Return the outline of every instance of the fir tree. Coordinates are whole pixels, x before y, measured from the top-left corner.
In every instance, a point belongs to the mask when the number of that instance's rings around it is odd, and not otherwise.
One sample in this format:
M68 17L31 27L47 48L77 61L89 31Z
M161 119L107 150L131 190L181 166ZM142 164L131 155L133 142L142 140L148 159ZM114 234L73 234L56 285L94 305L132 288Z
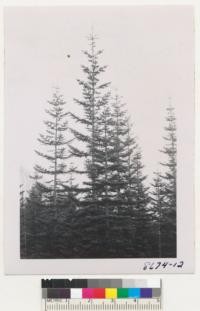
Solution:
M134 241L135 257L149 257L151 252L150 247L151 243L148 236L150 227L150 221L148 205L149 201L149 196L148 192L149 188L145 184L145 182L147 177L143 174L143 170L144 166L142 163L142 156L139 148L132 159L133 163L133 176L135 176L135 182L133 178L132 189L133 189L132 194L134 199L133 210L132 214L135 222L135 234Z
M84 80L77 80L82 89L82 100L75 99L75 101L83 110L84 117L73 114L71 114L75 121L83 126L83 131L72 129L72 133L76 139L84 144L83 150L71 145L71 152L73 156L87 159L84 172L87 176L88 180L84 181L86 196L90 201L96 202L98 197L97 167L96 165L99 147L98 135L99 127L99 118L100 112L104 109L105 103L104 99L108 92L109 91L104 90L108 87L109 83L101 82L101 74L105 72L106 66L99 65L99 57L103 51L96 49L96 38L93 33L89 37L89 50L82 51L88 59L88 65L82 65L82 69L86 79Z
M33 183L30 190L28 191L28 195L27 202L28 206L32 207L36 206L36 207L42 204L42 200L43 200L42 196L43 192L43 188L41 184L40 185L40 181L42 178L41 174L40 176L35 170L34 175L31 175L30 177L33 182Z
M105 202L105 193L106 189L103 169L101 161L104 161L104 150L102 154L102 143L103 125L101 117L107 106L109 98L109 91L108 89L109 83L102 82L102 74L106 71L106 66L99 65L99 58L103 51L96 48L96 37L93 33L88 37L89 45L89 49L83 52L87 59L87 65L82 65L82 70L86 79L79 79L78 83L82 91L82 99L75 99L76 104L80 107L83 113L81 117L75 114L71 113L72 118L80 125L81 130L71 129L75 140L79 143L79 147L76 147L75 144L71 145L71 155L77 158L83 159L84 166L83 170L76 170L73 172L83 174L84 178L83 185L77 189L81 195L80 203L80 207L76 214L73 225L73 229L75 233L77 244L74 251L79 250L83 257L95 256L94 252L100 256L105 252L105 240L100 232L105 232L105 225L106 221L105 214L105 209L102 205L103 199ZM103 177L104 182L101 181Z
M166 168L166 173L162 176L165 181L166 201L167 206L172 210L176 210L176 120L174 112L174 108L170 105L167 109L167 119L166 117L167 124L165 128L166 134L164 138L166 142L166 143L163 150L162 151L165 155L167 159L167 161L160 164Z
M110 109L109 104L109 94L107 94L102 99L105 105L104 109L99 116L98 121L99 126L99 130L97 134L98 144L98 149L96 149L96 168L97 174L96 183L97 187L98 199L100 205L104 207L106 212L106 215L109 216L109 202L111 199L110 188L111 166L111 160L112 148L111 144L112 130L112 118Z
M121 103L120 96L116 95L112 103L113 112L112 110L113 128L112 143L113 147L112 154L112 177L111 181L112 183L111 190L113 193L113 197L115 201L115 209L117 213L124 212L120 208L120 206L124 200L124 194L127 187L127 181L125 177L128 170L128 158L130 155L130 150L127 150L127 148L130 144L129 129L127 125L129 121L128 120L127 112L124 107L125 105Z
M48 203L49 204L56 208L61 202L63 190L63 179L60 177L67 173L66 160L70 157L67 154L66 147L71 140L67 140L66 137L67 137L68 123L66 119L67 114L64 109L65 103L62 95L58 94L57 90L53 95L52 101L48 101L49 105L49 109L46 109L46 113L49 115L50 119L44 122L46 129L46 133L39 136L38 140L42 146L48 148L46 153L39 151L35 151L41 158L46 159L48 163L47 167L43 167L39 165L36 165L35 168L36 173L46 177L43 183L44 184L40 183L40 187L43 187L43 191Z
M62 250L61 246L66 249L68 245L65 234L67 231L63 222L64 218L66 225L69 221L71 208L68 198L69 186L66 188L69 171L66 160L70 157L67 153L67 145L72 140L67 140L68 130L67 114L65 111L65 102L57 90L53 95L52 101L48 101L50 107L45 111L50 118L44 122L46 129L45 134L40 134L38 140L44 149L44 151L35 151L43 160L43 165L36 165L34 169L34 175L30 177L34 182L28 194L27 205L28 208L24 215L25 221L24 231L25 239L25 253L28 258L52 258L59 257Z
M165 172L162 176L164 187L165 201L165 205L163 211L163 248L165 252L163 253L163 257L176 257L176 120L173 106L169 106L167 109L167 116L166 118L167 124L165 127L166 134L164 138L165 142L165 145L162 152L165 155L166 161L160 164L165 168Z

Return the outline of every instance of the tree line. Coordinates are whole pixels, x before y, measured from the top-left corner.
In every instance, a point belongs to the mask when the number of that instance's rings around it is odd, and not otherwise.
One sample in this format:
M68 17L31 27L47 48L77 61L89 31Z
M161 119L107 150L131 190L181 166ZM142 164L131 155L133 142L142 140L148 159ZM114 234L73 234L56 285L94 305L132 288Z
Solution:
M106 70L106 66L101 66L99 59L103 51L96 48L96 37L92 33L89 37L89 48L83 52L87 60L87 64L81 66L84 78L77 80L81 90L81 99L73 99L78 108L76 114L66 110L67 105L62 95L58 90L54 92L46 110L45 132L40 134L38 138L41 148L35 151L42 164L36 164L33 170L32 181L32 187L25 196L22 184L20 190L20 242L21 258L127 258L176 257L176 122L173 106L167 108L164 142L161 152L164 153L166 161L160 164L160 171L156 172L152 184L147 187L147 178L143 171L142 153L135 135L131 119L121 97L117 94L113 95L110 86L110 82L103 81L103 74Z

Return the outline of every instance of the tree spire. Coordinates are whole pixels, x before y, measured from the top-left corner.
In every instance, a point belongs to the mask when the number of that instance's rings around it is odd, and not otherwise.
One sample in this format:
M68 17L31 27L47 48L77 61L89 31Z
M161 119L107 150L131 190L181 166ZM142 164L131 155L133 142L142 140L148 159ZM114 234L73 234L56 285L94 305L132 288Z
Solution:
M43 186L44 184L44 190L49 204L53 204L55 208L59 202L59 195L62 191L62 179L59 177L67 173L66 168L66 161L69 157L66 148L70 141L66 139L66 132L68 129L68 123L66 119L67 115L65 111L65 102L62 96L57 88L53 94L52 100L48 101L49 108L45 110L50 119L43 121L46 127L46 131L44 134L40 134L38 140L42 147L48 147L48 150L43 152L37 150L35 151L41 158L45 159L48 164L45 168L37 164L35 167L35 172L40 175L45 176Z

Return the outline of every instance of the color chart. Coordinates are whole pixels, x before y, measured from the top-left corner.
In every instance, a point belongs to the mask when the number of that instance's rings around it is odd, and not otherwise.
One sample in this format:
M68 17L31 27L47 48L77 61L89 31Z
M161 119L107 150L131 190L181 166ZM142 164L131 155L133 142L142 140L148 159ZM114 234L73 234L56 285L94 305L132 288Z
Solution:
M43 307L42 311L53 310L129 310L161 310L161 281L158 279L153 279L149 280L139 279L136 280L130 279L76 279L72 280L64 279L53 279L49 280L42 280L42 295Z

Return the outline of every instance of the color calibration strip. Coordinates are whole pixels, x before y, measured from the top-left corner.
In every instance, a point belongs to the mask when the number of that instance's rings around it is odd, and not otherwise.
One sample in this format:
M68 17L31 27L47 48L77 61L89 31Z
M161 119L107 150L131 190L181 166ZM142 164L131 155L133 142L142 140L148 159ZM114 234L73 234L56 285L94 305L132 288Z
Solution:
M137 280L120 280L112 279L114 280L103 279L99 280L95 279L87 280L83 280L79 279L70 281L62 279L58 280L42 280L42 298L45 299L110 299L116 299L131 298L135 299L144 298L161 298L161 281L156 279L152 280L145 280L141 279ZM71 289L70 286L74 286Z
M61 310L72 311L117 311L121 310L125 311L134 310L138 311L141 310L156 310L161 311L161 281L157 279L146 280L142 279L134 280L127 279L123 280L115 279L76 279L72 280L60 279L51 279L49 280L42 280L42 311L57 311Z
M78 289L80 288L74 289L68 289L70 288L62 289L64 288L58 289L60 288L54 289L44 289L43 287L42 294L42 298L45 299L101 299L108 299L137 298L160 298L161 296L161 289L159 288L86 288Z

